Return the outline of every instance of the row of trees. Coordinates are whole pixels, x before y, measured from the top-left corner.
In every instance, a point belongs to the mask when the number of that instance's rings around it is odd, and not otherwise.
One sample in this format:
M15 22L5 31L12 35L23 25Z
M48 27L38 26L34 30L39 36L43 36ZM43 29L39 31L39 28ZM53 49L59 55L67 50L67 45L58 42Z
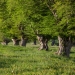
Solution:
M37 37L40 43L40 49L44 49L48 50L48 48L47 44L50 38L57 38L58 36L59 44L59 49L56 53L59 55L67 55L65 56L69 57L70 51L72 46L75 39L74 40L75 34L75 1L73 0L0 0L0 34L1 34L5 37L16 37L21 38L22 42L24 39L25 38L31 38L35 39L37 35Z

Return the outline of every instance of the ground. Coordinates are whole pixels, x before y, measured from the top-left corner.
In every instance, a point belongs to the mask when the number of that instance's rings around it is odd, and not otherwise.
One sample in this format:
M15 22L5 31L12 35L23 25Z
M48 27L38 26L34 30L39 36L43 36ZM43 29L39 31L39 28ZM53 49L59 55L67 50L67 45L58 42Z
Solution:
M4 46L0 45L0 75L75 75L75 47L73 47L70 54L70 58L67 58L60 56L55 55L54 52L56 52L58 48L58 46L54 45L56 46L53 46L49 45L49 51L41 50L42 51L38 50L38 46L40 45L33 45L32 43L28 43L27 46L28 47L13 46L12 45L12 44L7 45L9 46Z

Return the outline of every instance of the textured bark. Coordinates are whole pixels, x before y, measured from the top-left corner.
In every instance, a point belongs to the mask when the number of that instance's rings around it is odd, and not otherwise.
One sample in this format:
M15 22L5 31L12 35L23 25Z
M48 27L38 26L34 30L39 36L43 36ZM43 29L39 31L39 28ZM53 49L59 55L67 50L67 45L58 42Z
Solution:
M40 44L39 50L44 50L42 49L47 50L48 50L48 39L47 38L43 38L45 37L41 35L37 35L37 38Z
M19 45L19 41L21 40L16 39L12 39L13 43L13 45Z
M71 48L72 46L72 42L70 37L66 38L67 37L62 37L58 36L59 44L59 50L57 52L58 55L64 55L68 57L69 57Z

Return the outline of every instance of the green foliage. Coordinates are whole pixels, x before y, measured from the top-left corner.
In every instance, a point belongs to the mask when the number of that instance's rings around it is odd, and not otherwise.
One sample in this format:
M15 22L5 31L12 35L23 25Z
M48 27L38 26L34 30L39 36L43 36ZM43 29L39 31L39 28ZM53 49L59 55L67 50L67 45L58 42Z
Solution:
M31 37L35 36L35 32L38 30L39 30L39 34L43 34L47 35L48 34L54 36L56 36L60 34L66 36L74 36L75 34L75 24L74 26L75 22L75 2L72 0L63 0L65 1L59 0L61 1L57 0L28 0L30 1L26 0L0 0L0 28L1 32L6 34L6 36L10 36L10 37L14 35L20 37L22 32L26 35L30 36ZM22 23L23 28L24 26L24 31L19 30L18 28ZM56 13L56 18L53 13L53 12Z
M0 30L0 41L2 41L4 36L4 35Z
M38 75L38 74L41 75L60 75L58 74L63 75L74 75L75 73L75 48L73 47L71 51L70 58L58 57L60 56L54 55L54 52L59 48L56 46L51 46L49 51L47 52L43 50L42 51L38 51L37 49L38 45L34 46L34 45L31 44L33 43L29 43L27 46L27 47L12 46L11 47L9 43L9 46L4 46L0 45L0 74L5 75L13 75L11 74L15 75L13 74L18 75L35 75L33 74Z
M63 35L66 36L75 36L75 32L74 34L75 30L75 24L74 26L75 23L75 19L74 21L75 17L74 19L75 15L74 13L75 13L74 7L75 9L75 6L71 3L75 3L75 2L67 0L63 1L61 0L59 1L55 1L55 4L53 6L53 10L56 10L57 18L57 30L55 30L59 32L58 33Z

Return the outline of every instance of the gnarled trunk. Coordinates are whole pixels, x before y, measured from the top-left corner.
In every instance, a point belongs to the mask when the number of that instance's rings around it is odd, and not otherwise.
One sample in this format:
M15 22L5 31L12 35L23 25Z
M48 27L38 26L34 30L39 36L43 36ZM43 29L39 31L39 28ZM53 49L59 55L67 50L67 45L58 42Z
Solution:
M13 43L13 45L19 45L19 41L21 40L16 39L12 39Z
M48 50L48 39L47 38L43 38L45 37L41 35L37 35L37 38L40 44L39 50L44 50L42 49Z
M58 55L64 55L68 57L69 57L71 48L72 46L72 41L70 37L65 38L67 37L62 37L58 36L59 44L59 50L57 52Z

